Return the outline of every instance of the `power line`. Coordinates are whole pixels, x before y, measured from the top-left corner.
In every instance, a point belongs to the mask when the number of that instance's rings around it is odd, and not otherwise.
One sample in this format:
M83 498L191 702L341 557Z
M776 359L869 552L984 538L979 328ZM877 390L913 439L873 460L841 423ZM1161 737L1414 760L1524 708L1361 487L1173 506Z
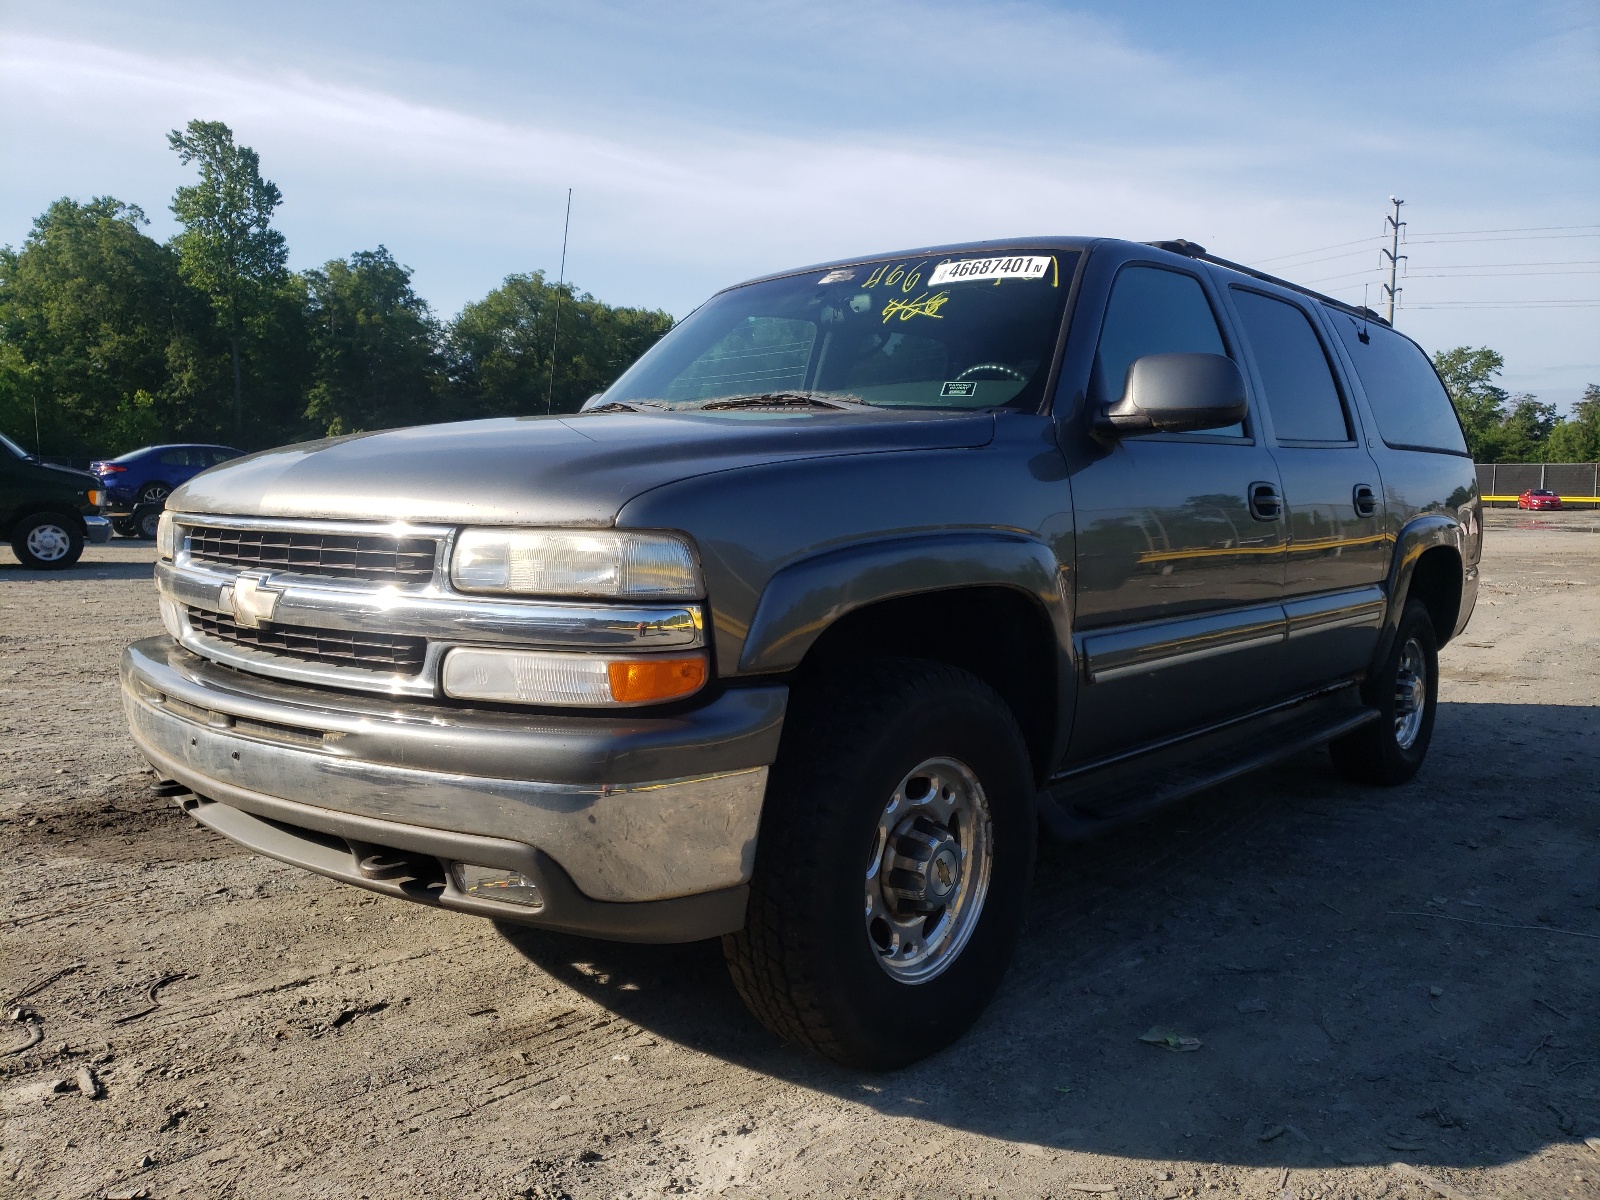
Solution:
M1452 279L1505 278L1567 276L1577 277L1600 274L1600 270L1580 270L1576 271L1515 271L1484 273L1442 274L1415 274L1403 276L1407 280L1422 279Z
M1503 233L1526 233L1556 230L1568 230L1589 229L1600 230L1600 224L1584 224L1564 226L1530 227L1459 231L1432 231L1431 236L1444 236L1467 235Z
M1318 253L1325 250L1338 249L1353 245L1368 243L1379 240L1382 235L1374 235L1348 242L1344 242L1293 253L1257 260L1260 263L1268 263L1301 256L1305 254Z
M1579 301L1486 301L1440 302L1416 305L1408 305L1407 309L1412 311L1424 309L1547 309L1600 307L1600 300L1583 300Z

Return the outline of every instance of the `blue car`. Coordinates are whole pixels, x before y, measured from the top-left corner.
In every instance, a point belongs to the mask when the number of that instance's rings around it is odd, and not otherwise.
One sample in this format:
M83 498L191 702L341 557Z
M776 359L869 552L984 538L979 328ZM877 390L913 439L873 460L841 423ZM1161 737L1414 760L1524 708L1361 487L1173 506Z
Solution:
M92 462L90 470L103 483L106 493L106 509L116 531L124 536L153 538L166 496L177 487L205 469L241 455L243 451L226 446L210 444L169 444L142 448L109 460Z

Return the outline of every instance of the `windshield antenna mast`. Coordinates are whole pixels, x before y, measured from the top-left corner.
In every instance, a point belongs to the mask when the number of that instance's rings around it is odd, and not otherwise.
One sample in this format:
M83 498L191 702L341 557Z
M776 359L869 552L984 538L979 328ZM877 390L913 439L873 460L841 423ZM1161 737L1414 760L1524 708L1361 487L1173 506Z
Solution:
M567 196L562 248L555 301L550 370L547 392L547 415L553 411L553 387L559 331L559 319L561 298L564 285L564 268L568 242L572 194L570 187Z

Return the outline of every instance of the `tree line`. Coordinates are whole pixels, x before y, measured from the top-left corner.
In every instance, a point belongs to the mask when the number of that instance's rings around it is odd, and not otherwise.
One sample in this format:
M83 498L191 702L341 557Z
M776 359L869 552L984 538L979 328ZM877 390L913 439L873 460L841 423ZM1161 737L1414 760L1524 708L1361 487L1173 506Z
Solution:
M1588 384L1570 417L1559 416L1555 407L1527 393L1511 394L1495 382L1505 364L1501 355L1489 348L1459 347L1434 354L1434 363L1456 407L1475 463L1548 462L1600 462L1600 385Z
M608 305L536 271L514 275L449 321L439 320L411 286L411 273L382 245L299 273L288 269L286 239L271 224L282 194L262 173L258 155L222 123L195 120L168 137L171 148L199 179L178 189L170 205L180 231L164 244L147 235L148 218L138 206L112 197L58 200L37 218L21 248L0 247L0 431L47 456L110 455L162 440L220 442L252 449L323 436L444 420L571 411L606 386L674 324L666 312Z

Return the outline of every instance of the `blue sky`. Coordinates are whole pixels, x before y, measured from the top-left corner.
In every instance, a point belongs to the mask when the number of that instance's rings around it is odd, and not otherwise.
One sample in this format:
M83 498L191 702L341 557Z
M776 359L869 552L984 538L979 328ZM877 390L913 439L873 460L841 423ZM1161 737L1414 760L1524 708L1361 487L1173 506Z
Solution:
M1600 14L1593 2L1246 3L1127 0L1122 3L603 3L231 3L8 0L0 20L0 241L17 245L52 198L109 193L144 206L159 237L173 229L166 203L188 175L165 145L165 132L195 116L228 121L286 195L279 220L298 268L382 243L415 270L415 286L446 317L514 271L557 268L566 188L575 189L567 276L602 299L685 312L716 287L773 268L929 242L1047 232L1186 238L1359 302L1364 283L1378 306L1378 236L1389 195L1407 200L1409 271L1397 324L1430 348L1485 343L1507 355L1506 385L1567 406L1600 374Z

